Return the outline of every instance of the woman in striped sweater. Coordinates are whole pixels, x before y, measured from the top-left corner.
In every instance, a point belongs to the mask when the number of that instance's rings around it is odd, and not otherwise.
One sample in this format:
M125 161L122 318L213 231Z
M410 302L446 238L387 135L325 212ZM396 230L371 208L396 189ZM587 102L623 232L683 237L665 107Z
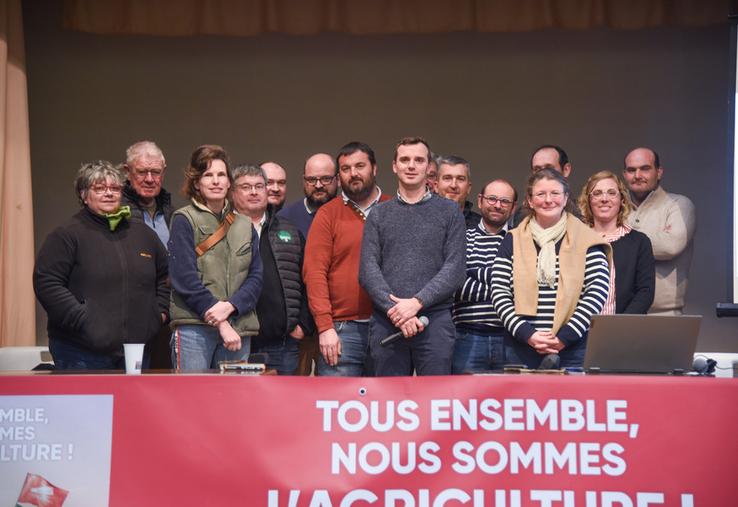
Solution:
M489 274L492 291L492 302L507 332L505 338L505 360L507 364L523 364L530 368L537 368L544 357L553 354L558 355L561 368L582 366L591 316L600 312L608 296L609 282L610 248L608 243L566 210L571 207L568 181L554 169L543 169L531 175L528 182L526 204L532 212L503 241Z

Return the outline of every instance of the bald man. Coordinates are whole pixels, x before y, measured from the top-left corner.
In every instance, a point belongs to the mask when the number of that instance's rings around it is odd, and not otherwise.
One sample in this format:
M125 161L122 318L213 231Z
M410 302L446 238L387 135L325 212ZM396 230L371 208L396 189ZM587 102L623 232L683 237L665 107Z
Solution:
M651 242L656 263L656 274L655 297L648 314L675 315L682 314L686 299L688 280L693 251L696 226L696 210L691 200L686 196L666 192L660 184L664 171L658 154L652 149L645 147L639 147L630 151L625 157L623 175L630 193L634 208L628 216L628 224L633 228L647 235Z
M305 161L303 179L304 198L286 206L278 213L295 224L306 239L315 214L320 207L336 196L338 185L336 174L336 166L332 157L324 153L319 153L311 156Z

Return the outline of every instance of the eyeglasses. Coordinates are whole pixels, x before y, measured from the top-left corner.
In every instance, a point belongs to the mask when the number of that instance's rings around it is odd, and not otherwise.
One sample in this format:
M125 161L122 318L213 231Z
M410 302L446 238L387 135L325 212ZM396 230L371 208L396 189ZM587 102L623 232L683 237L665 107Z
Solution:
M589 194L591 198L598 199L602 198L603 196L610 200L613 200L620 195L619 191L613 189L609 189L606 191L600 190L602 189L598 189L593 191Z
M252 191L261 192L265 190L266 186L266 185L262 183L259 183L254 185L248 184L243 184L237 185L240 190L242 190L247 193Z
M490 195L486 196L480 194L480 196L487 204L492 205L499 203L501 207L508 207L512 205L514 201L506 198L500 198L494 195Z
M122 190L122 186L118 185L107 185L97 184L91 186L90 190L97 195L103 195L108 192L115 194L121 194Z
M164 169L133 169L134 176L138 179L144 179L148 176L154 179L158 179L162 177Z
M316 185L318 181L325 186L330 184L335 180L335 175L331 176L311 177L304 177L304 181L308 184L312 186Z
M547 196L553 200L557 200L563 197L566 194L562 191L555 190L548 192L538 192L532 195L533 198L540 201L545 200Z

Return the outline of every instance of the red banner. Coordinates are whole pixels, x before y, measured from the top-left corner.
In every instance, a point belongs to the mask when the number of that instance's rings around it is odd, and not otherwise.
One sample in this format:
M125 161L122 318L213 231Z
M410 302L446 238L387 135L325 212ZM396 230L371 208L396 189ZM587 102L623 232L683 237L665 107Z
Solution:
M0 398L10 395L113 395L112 452L109 505L115 507L177 505L229 505L282 507L373 506L412 507L472 506L481 507L558 506L562 507L733 506L738 500L738 379L631 377L478 376L386 379L295 378L206 375L49 375L0 378ZM70 492L65 506L74 507L75 489L57 484ZM73 459L84 459L77 450Z

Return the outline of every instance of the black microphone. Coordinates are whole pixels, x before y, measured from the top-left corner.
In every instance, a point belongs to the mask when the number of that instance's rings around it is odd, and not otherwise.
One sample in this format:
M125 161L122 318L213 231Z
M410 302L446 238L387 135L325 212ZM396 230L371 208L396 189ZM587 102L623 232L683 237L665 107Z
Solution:
M696 356L693 361L693 370L700 375L705 376L713 375L717 364L717 361L707 357L703 356Z
M392 334L386 337L380 341L380 346L386 346L398 340L404 336L401 330L397 332ZM429 319L425 316L420 316L419 319L420 322L424 327L429 325Z
M560 355L553 353L545 355L538 368L540 370L554 370L559 369L560 363Z

